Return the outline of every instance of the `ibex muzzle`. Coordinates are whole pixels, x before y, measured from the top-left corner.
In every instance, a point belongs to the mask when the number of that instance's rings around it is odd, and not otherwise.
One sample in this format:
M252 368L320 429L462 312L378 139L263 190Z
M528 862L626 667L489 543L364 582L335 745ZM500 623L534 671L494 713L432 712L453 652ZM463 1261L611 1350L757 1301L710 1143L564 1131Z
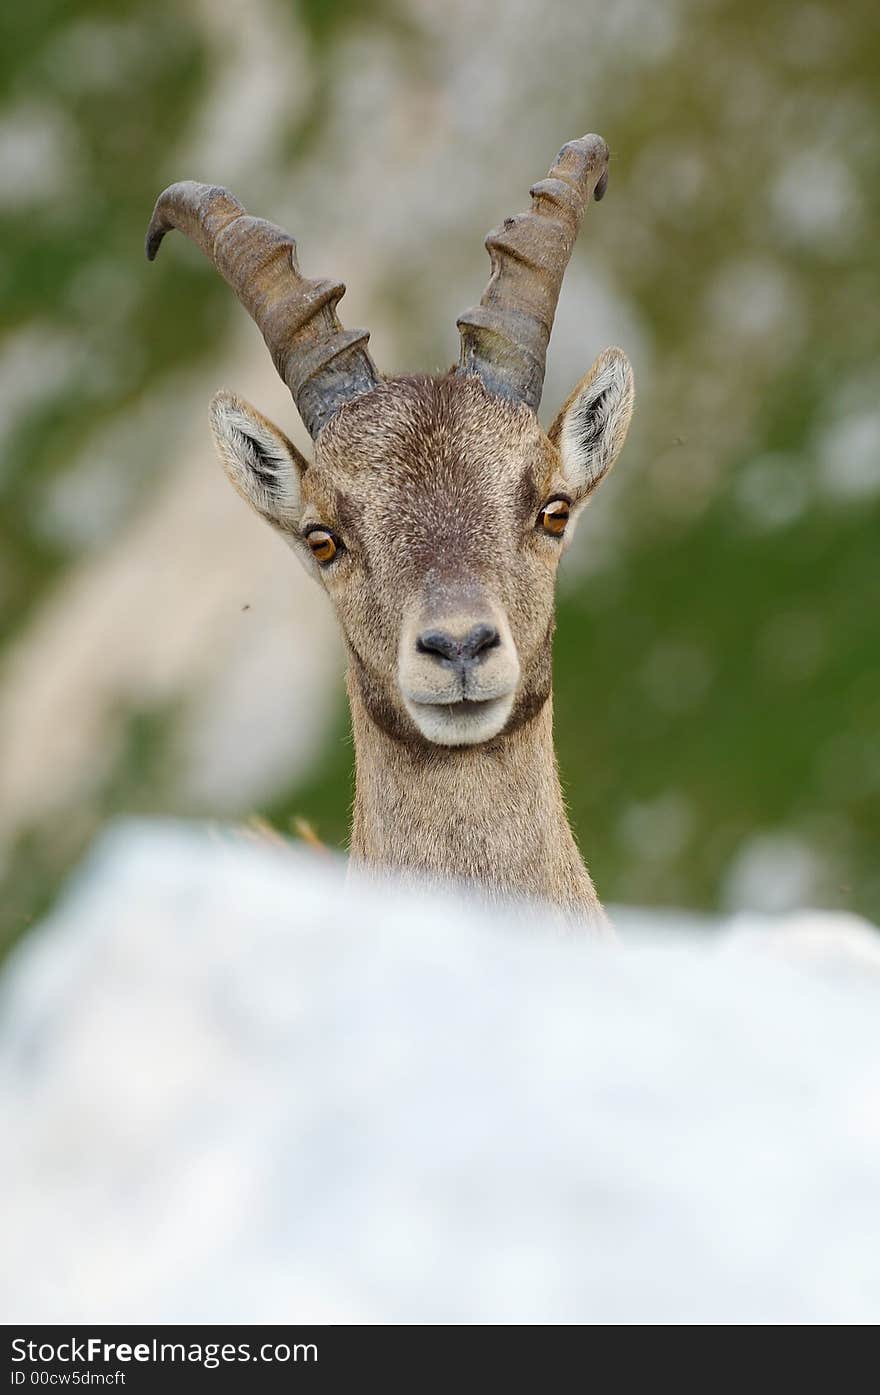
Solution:
M489 739L505 726L514 704L520 673L516 646L505 614L482 588L469 585L451 588L442 585L429 588L426 608L415 607L402 628L398 679L404 706L425 739L447 746L470 745Z
M235 489L283 536L330 594L347 643L357 766L353 852L365 860L473 879L491 887L542 894L600 917L593 888L567 827L556 775L551 732L551 648L556 570L579 514L622 448L634 401L631 367L620 349L604 350L545 434L538 421L546 352L565 268L587 205L606 191L608 151L600 137L588 136L564 146L547 178L533 187L531 211L506 221L487 240L493 272L479 305L460 316L461 362L443 376L381 379L368 353L366 331L344 331L335 313L343 285L302 278L292 238L273 225L250 216L227 190L191 183L172 185L158 200L146 242L150 259L171 227L185 231L215 263L256 322L314 440L314 459L307 462L281 431L235 394L219 393L212 405L212 428L221 457Z

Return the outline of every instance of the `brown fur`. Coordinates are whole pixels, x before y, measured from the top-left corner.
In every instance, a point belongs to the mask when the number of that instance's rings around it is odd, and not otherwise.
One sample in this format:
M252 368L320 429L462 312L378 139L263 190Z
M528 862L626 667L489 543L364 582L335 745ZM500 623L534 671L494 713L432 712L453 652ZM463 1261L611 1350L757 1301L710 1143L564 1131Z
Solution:
M564 544L540 527L539 510L550 498L567 497L575 515L595 482L593 467L574 450L568 457L545 435L531 409L493 395L476 376L454 373L438 379L412 377L388 381L343 407L317 438L314 463L308 465L276 428L240 400L221 395L215 406L215 434L235 486L278 528L318 575L334 604L349 652L348 683L356 753L356 792L350 853L355 863L477 886L490 900L512 895L545 899L599 930L608 925L566 819L552 739L552 646L555 575ZM419 652L418 637L431 623L466 632L475 620L495 623L500 639L472 676L475 698L510 690L504 717L476 744L441 744L426 735L404 690L427 686L427 700L445 702L446 667ZM329 567L317 569L304 540L316 525L337 535L341 549ZM608 359L628 419L632 388L624 358ZM589 403L578 390L567 407L589 419Z
M577 919L588 919L598 930L606 927L596 893L568 825L559 782L552 737L552 702L545 700L535 715L484 746L442 749L422 742L403 742L377 730L362 700L357 678L350 672L349 686L356 754L356 791L351 844L352 857L360 863L414 874L436 881L456 880L480 888L490 901L518 895L549 900Z
M228 190L184 180L159 195L146 240L150 260L169 229L179 228L209 255L255 320L316 444L312 465L270 421L231 393L217 394L211 425L233 487L282 534L326 589L347 642L357 778L352 841L353 861L436 879L462 879L492 898L511 895L545 898L598 930L607 924L565 816L552 740L551 663L556 568L580 511L622 448L632 409L632 371L620 350L606 349L566 404L547 436L537 422L547 347L563 275L588 203L606 192L608 149L601 137L588 135L564 145L546 179L532 187L532 207L488 236L493 272L479 305L460 316L460 365L445 376L381 381L366 348L366 331L344 332L335 311L342 284L303 278L292 238L273 224L251 217Z
M396 739L417 745L423 740L400 702L395 679L400 632L407 610L423 591L429 596L478 586L499 600L510 622L523 670L512 726L548 697L553 613L553 580L560 547L536 534L532 496L524 503L521 479L525 467L531 473L534 497L550 495L557 458L531 412L490 395L477 378L452 375L438 379L410 378L391 381L343 409L317 441L315 464L303 476L304 519L314 516L344 535L347 554L325 580L352 655L352 670L368 713Z

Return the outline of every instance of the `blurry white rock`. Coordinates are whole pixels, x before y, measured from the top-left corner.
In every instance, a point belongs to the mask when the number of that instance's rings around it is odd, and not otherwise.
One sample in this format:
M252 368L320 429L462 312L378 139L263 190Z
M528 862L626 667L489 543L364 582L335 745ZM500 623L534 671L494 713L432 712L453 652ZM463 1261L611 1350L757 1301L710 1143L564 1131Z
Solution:
M613 950L546 931L538 911L519 924L452 899L423 899L394 887L347 887L331 858L272 850L198 828L128 823L106 834L53 917L32 933L7 965L0 986L0 1101L7 1142L0 1158L5 1321L204 1321L871 1322L880 1318L880 995L876 931L827 916L740 925L733 933L687 935L641 911L620 913L625 945ZM766 953L798 939L821 954ZM843 961L827 947L847 942Z

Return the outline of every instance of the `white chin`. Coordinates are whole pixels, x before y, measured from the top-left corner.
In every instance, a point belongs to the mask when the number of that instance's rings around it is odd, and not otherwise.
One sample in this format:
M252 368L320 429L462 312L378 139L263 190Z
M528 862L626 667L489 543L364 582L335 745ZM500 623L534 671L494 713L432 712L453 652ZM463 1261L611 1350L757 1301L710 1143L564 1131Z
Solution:
M432 743L445 746L460 746L480 744L498 735L505 725L513 707L514 693L509 693L497 698L481 701L440 704L418 703L404 697L406 709L423 736Z

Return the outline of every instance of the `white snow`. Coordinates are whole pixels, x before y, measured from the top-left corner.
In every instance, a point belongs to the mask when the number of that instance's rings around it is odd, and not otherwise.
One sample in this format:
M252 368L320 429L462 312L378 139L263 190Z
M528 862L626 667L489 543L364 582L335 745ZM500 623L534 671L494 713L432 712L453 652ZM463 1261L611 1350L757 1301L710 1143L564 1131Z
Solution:
M815 913L781 919L740 916L719 934L684 930L688 918L621 911L619 948L557 936L538 909L518 918L392 886L348 886L332 858L250 844L227 832L177 825L123 824L105 835L53 916L26 939L0 978L0 1100L6 1143L0 1162L4 1321L197 1321L876 1322L880 1312L880 940L856 918Z

